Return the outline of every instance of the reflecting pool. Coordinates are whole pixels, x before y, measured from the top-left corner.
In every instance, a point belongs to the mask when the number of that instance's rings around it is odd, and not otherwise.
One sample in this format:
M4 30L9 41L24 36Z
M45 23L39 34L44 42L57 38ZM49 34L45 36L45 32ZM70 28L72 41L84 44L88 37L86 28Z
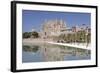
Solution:
M23 45L22 54L22 62L24 63L37 62L41 62L56 61L67 61L71 60L69 61L78 60L86 60L91 59L91 51L89 50L78 48L64 46L58 45L44 44L39 45L41 44L39 44L35 45L37 44L33 45L32 44L30 45Z

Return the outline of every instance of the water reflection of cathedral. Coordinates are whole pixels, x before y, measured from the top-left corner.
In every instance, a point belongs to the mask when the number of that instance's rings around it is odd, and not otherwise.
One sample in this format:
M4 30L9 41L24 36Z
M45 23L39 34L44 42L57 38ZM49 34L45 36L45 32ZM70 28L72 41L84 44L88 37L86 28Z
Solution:
M65 47L65 46L51 45L50 44L48 45L44 44L43 46L43 44L39 46L35 45L31 46L26 46L22 47L25 48L23 50L27 52L34 52L34 56L36 52L37 54L37 52L40 53L41 57L42 56L43 61L63 61L67 59L68 61L70 57L75 57L73 58L77 57L79 61L80 60L83 59L87 59L87 55L88 57L91 53L90 50L81 49L77 48Z
M80 59L84 58L89 55L90 51L82 49L81 50L79 49L75 49L77 48L71 49L70 47L70 49L66 47L58 47L60 46L56 47L58 46L54 47L52 47L48 46L50 47L46 46L44 47L40 47L43 49L40 49L43 55L45 61L64 61L65 56L73 56L77 57L75 56L82 58Z
M62 61L64 59L62 54L60 53L61 51L61 49L57 48L51 48L53 49L49 48L46 47L42 49L41 50L44 57L45 61Z

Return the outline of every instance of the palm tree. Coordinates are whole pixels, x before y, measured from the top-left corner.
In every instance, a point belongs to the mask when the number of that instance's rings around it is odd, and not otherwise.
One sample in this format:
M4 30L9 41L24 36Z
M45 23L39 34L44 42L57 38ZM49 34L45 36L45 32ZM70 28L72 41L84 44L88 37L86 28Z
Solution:
M86 42L88 47L89 39L90 38L89 35L88 27L86 27Z
M83 32L84 40L84 44L86 40L86 24L82 24L84 33Z

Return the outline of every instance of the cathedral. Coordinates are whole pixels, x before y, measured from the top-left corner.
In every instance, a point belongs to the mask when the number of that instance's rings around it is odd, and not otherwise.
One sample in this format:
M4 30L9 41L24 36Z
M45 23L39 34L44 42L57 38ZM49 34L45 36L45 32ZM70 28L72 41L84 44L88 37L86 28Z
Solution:
M42 25L42 35L44 38L48 38L54 36L58 36L64 31L66 31L66 24L63 20L59 20L55 19L57 20L51 20L45 21Z

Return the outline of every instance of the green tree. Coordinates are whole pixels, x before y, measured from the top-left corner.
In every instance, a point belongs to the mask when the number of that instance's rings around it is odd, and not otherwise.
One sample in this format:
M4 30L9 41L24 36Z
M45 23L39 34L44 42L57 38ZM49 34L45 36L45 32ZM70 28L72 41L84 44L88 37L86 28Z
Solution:
M34 38L38 38L39 36L38 32L34 31L33 33L32 31L32 37Z
M28 32L24 32L23 34L23 38L30 38L31 36L32 35Z

